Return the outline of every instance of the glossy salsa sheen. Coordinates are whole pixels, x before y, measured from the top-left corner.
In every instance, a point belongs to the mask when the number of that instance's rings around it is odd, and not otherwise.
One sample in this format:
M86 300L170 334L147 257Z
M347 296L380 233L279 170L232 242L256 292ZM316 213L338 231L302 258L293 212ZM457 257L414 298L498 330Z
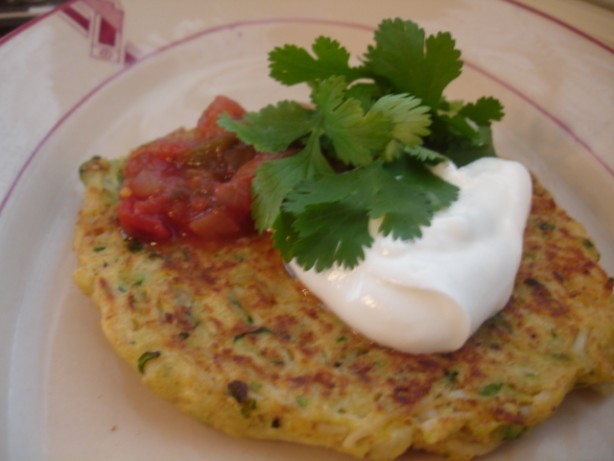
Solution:
M219 114L226 113L235 118L241 118L246 112L237 102L219 95L202 114L195 128L190 130L180 129L164 137L140 147L131 153L124 167L124 182L120 193L119 222L125 232L131 237L150 242L163 242L179 237L195 237L208 241L216 241L244 236L254 231L251 215L251 182L258 166L273 156L258 153L251 147L240 142L234 134L227 132L217 125Z

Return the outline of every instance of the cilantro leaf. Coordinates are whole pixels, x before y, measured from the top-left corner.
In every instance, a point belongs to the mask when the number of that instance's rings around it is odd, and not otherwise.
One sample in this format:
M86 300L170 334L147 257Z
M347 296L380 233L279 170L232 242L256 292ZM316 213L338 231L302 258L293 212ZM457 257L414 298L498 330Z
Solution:
M438 111L432 119L431 133L424 143L431 149L437 151L450 159L458 166L463 166L482 157L491 156L496 156L492 138L492 131L490 127L491 120L502 115L500 103L496 100L492 99L492 102L471 104L464 105L463 103L455 102L450 104L446 111ZM469 116L477 118L480 122L484 122L487 124L479 124ZM484 98L485 102L491 98Z
M294 216L282 210L277 216L273 224L274 231L272 235L273 246L279 250L281 255L286 261L290 261L294 257L295 251L294 253L295 244L298 239L298 235L294 230L292 226L294 220Z
M328 202L329 203L340 202L352 197L351 201L356 204L364 206L365 200L365 196L371 194L375 185L371 182L367 176L372 168L366 167L352 170L339 174L335 174L325 175L305 181L299 185L288 195L283 207L284 211L297 215L303 212L310 206L315 204ZM363 184L366 183L370 185L366 188L364 187L356 188L357 184Z
M358 100L351 98L346 98L344 92L346 84L344 77L331 77L316 85L312 94L313 101L319 108L321 126L323 131L331 141L334 147L336 157L348 165L356 166L365 165L371 162L376 151L382 149L388 139L392 124L381 112L371 111L365 114Z
M421 99L423 103L435 109L438 105L445 87L461 74L462 64L460 51L455 48L455 43L449 33L440 33L425 40L425 31L412 22L398 19L384 20L375 33L375 45L369 46L365 58L364 66L370 73L392 85L394 93L408 93Z
M363 210L355 206L349 201L345 200L338 202L317 204L308 206L295 220L293 224L294 229L298 236L293 248L296 261L305 269L315 268L318 272L330 267L336 262L343 267L353 267L364 258L364 247L370 246L373 240L368 230L368 221Z
M353 267L364 258L364 247L372 244L372 237L369 232L369 221L367 213L369 197L378 185L364 180L372 173L375 163L367 167L354 169L343 173L326 175L303 182L289 194L283 208L287 221L291 223L291 232L282 237L286 242L293 239L292 255L300 265L307 269L315 267L316 272L331 267L335 262L343 267ZM286 232L289 229L276 227L275 234Z
M492 131L490 127L479 127L477 131L477 139L472 141L465 138L457 138L450 142L442 149L442 153L460 167L468 164L482 157L495 157L496 153L493 144Z
M470 144L479 143L480 137L478 126L472 123L466 118L459 114L449 115L444 114L436 117L439 122L443 124L443 128L448 135L461 139L466 139Z
M408 156L412 157L422 163L429 165L435 165L449 160L447 157L435 151L420 145L419 146L415 146L403 149Z
M375 219L380 218L381 222L378 229L384 236L391 234L394 238L408 240L422 236L421 226L427 226L430 222L431 215L429 211L428 202L421 192L420 188L394 178L392 182L385 188L379 189L378 198L370 212L370 216Z
M504 114L502 104L496 99L492 97L481 97L474 103L469 103L465 105L460 109L459 114L473 120L476 124L485 126L490 125L492 121L501 120Z
M420 105L421 101L406 94L385 95L376 101L371 108L371 111L376 111L381 112L389 116L393 120L392 134L392 138L401 142L408 146L415 146L422 143L422 138L429 134L428 126L430 125L430 118L428 114L428 108Z
M381 88L376 83L368 83L363 82L359 83L356 83L350 86L346 90L346 97L355 99L359 101L364 111L368 111L372 106L374 101L382 96Z
M310 132L312 124L311 115L309 111L296 102L288 101L283 101L274 106L269 104L258 112L247 113L242 120L237 120L223 113L218 120L218 125L229 131L235 132L241 140L248 144L253 145L255 149L261 152L280 152L286 150L292 142L306 135Z
M257 170L252 185L255 196L252 207L256 228L260 231L264 231L272 226L280 212L281 205L287 194L303 181L318 175L331 173L332 169L320 150L317 137L312 137L307 146L300 152L291 156L263 163Z
M414 159L402 158L397 161L383 165L379 181L381 185L374 196L370 205L369 218L382 220L378 229L383 235L391 235L398 239L409 240L422 236L421 226L429 226L435 212L446 207L457 198L458 188L434 175L429 169Z
M362 76L359 68L354 68L349 64L350 54L339 42L328 37L320 36L314 41L312 48L315 58L310 55L308 51L295 45L287 45L275 48L269 55L269 67L271 77L287 85L291 85L325 79L332 76L344 76L349 82Z
M438 211L447 207L457 199L459 190L457 186L451 184L437 176L428 168L414 159L408 158L404 158L397 162L386 166L388 167L395 177L411 185L420 187L422 193L426 199L431 213Z
M444 89L454 80L461 75L463 64L461 57L461 52L455 48L455 41L449 32L441 32L433 36L429 36L426 41L426 48L424 62L424 73L432 78L425 77L426 82L426 95L422 98L427 105L436 104L442 97Z

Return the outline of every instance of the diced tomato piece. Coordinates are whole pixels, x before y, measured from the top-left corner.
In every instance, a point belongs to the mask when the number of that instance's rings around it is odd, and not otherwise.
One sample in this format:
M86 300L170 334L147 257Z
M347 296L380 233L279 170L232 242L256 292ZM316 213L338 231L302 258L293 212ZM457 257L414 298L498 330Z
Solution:
M231 180L227 182L217 184L214 192L219 204L224 206L237 214L248 214L251 206L251 191L248 182L247 186L235 180Z
M251 193L251 184L256 170L261 163L268 158L262 155L259 155L242 165L229 181L217 184L215 190L215 195L219 203L225 206L230 210L240 215L249 215L251 211L252 194Z
M241 234L241 228L227 210L217 208L212 210L192 221L189 226L192 231L195 234L208 240L217 240L235 237Z
M163 137L141 146L131 153L131 165L126 167L140 170L141 165L152 163L149 168L166 170L169 166L173 166L171 162L181 160L186 151L198 144L201 140L193 131L189 131L184 129L180 129Z
M150 241L164 241L171 238L172 234L165 224L160 216L136 212L134 208L134 201L124 201L120 206L118 212L118 218L123 229L131 236Z
M231 117L237 119L241 118L245 113L245 109L235 101L225 96L216 96L216 97L203 113L197 122L196 131L202 136L207 139L210 139L225 133L225 130L217 125L218 118L222 113L226 113Z
M130 182L129 189L135 197L146 198L160 192L164 186L164 180L160 173L149 169L139 171L132 179Z

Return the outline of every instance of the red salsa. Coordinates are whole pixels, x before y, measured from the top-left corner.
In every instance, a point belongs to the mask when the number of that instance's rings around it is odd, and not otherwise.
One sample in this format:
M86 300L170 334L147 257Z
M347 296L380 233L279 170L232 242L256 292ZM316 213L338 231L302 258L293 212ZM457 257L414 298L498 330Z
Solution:
M211 241L239 237L253 232L253 223L251 217L251 182L257 167L272 156L256 153L253 148L240 142L234 134L227 132L217 125L217 118L222 113L227 113L236 118L241 118L245 112L239 104L228 98L219 95L202 114L195 128L191 130L182 129L138 148L130 154L124 168L124 182L120 194L119 221L124 231L130 236L141 240L161 242L180 237L196 237Z

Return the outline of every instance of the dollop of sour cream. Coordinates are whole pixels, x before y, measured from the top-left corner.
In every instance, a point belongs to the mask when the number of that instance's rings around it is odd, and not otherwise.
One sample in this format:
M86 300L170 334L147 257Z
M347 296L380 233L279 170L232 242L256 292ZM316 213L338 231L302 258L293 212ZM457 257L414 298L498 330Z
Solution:
M422 237L411 241L403 241L377 233L378 222L370 222L370 231L374 237L374 244L365 251L365 260L352 270L336 267L320 272L305 270L293 261L290 265L297 278L333 312L351 327L377 343L408 353L433 353L454 351L461 347L482 323L502 309L511 296L522 253L523 235L531 203L532 190L530 174L519 162L488 157L459 168L450 163L441 164L434 168L434 173L460 188L459 198L446 209L436 213L430 226L422 228Z

